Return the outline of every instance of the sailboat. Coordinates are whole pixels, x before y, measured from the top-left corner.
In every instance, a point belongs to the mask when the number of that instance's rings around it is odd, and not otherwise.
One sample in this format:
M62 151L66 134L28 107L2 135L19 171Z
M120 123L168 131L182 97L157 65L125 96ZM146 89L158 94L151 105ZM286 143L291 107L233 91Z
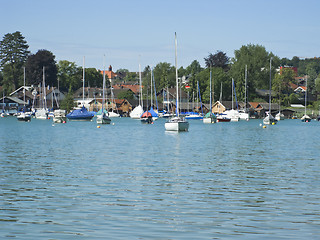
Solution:
M179 90L178 77L177 58L177 43L176 32L175 35L175 60L176 80L176 116L171 118L165 123L165 127L166 131L188 131L189 126L189 122L184 119L184 118L179 116Z
M41 99L42 103L42 108L38 109L35 113L35 117L38 119L47 119L48 117L47 104L46 99L46 95L45 78L45 68L43 65L43 81L42 85L43 89L42 96L43 94L43 99Z
M108 115L110 118L119 117L120 117L120 114L116 112L114 112L113 106L115 105L116 107L116 103L114 101L114 97L112 83L112 74L110 74L110 78L111 94L111 98L112 108L111 113L109 110ZM110 71L112 71L112 67L110 65L109 70ZM116 109L117 111L117 108Z
M311 120L311 118L306 114L307 102L307 80L309 79L306 79L306 83L305 98L305 113L301 119L302 122L310 122Z
M142 87L141 70L141 66L139 62L139 78L140 90L140 94L139 105L134 108L130 113L130 118L135 119L140 119L140 118L144 111L143 112L143 108L142 104L143 106L142 95Z
M200 114L197 112L188 112L186 116L185 115L185 119L186 119L190 120L188 119L202 120L203 118L203 111L201 97L200 93L199 82L197 81L198 97L197 108L198 110L198 102L200 101L201 106L202 114Z
M105 70L104 68L103 75L103 91L102 108L100 113L100 110L97 114L97 120L96 118L97 124L110 124L111 120L108 116L108 112L107 111L106 112L104 108L105 102Z
M212 71L210 66L210 111L205 115L203 119L203 123L216 123L217 119L216 115L212 113Z
M82 108L80 109L76 109L74 110L66 116L69 120L90 121L91 121L94 116L94 114L90 112L89 113L83 104ZM83 103L84 105L84 95L85 77L85 58L83 58Z
M0 113L0 117L7 117L8 115L5 111L5 102L4 98L5 100L4 95L4 90L3 92L3 99L2 108L2 112Z
M141 123L152 124L153 124L153 119L152 115L149 111L145 111L141 116L140 118L141 122Z
M150 112L152 116L152 120L154 121L158 119L159 116L157 112L153 108L153 88L154 86L155 94L155 98L157 102L156 94L155 85L155 84L153 72L152 67L151 70L151 106L149 112Z
M269 88L269 112L265 113L268 115L263 119L263 124L268 125L273 125L277 123L277 120L272 116L271 111L271 70L272 56L270 59L270 71Z
M227 118L230 118L232 122L233 121L238 121L240 120L240 116L238 111L233 108L234 104L233 100L234 90L234 79L232 79L232 109L230 110L228 110L224 112L227 116Z
M240 120L244 120L249 121L249 113L247 111L247 64L245 67L245 102L244 100L245 104L244 109L240 110L239 109L239 114Z
M25 101L25 66L24 69L24 87L23 91L24 95L24 104L23 111L18 113L17 116L17 120L20 121L30 122L31 120L31 114L28 112L26 112Z

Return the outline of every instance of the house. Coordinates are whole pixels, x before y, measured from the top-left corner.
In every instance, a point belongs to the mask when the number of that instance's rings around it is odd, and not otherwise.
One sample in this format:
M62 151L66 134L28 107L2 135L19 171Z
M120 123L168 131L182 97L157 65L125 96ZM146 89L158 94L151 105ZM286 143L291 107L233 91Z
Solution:
M128 117L130 112L131 112L133 108L132 107L132 106L127 99L115 99L116 107L118 111L121 116Z
M103 76L104 71L105 72L105 74L106 78L110 79L114 79L114 78L118 77L118 75L112 71L112 66L110 65L108 69L108 70L105 71L101 70L100 71L100 72Z
M33 100L34 99L36 98L37 92L33 86L21 86L21 87L17 89L8 95L11 97L14 97L26 102L28 106L32 106ZM25 95L24 93L25 91Z
M258 118L263 118L267 115L266 112L269 112L269 103L265 102L266 103L259 103L259 104L255 110L255 111L257 114ZM277 103L271 103L270 107L271 113L274 116L278 113L280 108L279 109L279 104Z
M5 96L0 99L0 109L4 109L2 108L4 107L5 112L10 113L8 114L12 115L16 113L21 110L24 106L28 106L28 103L18 98L9 96Z
M25 100L27 102L27 106L28 106L35 108L39 108L43 106L43 99L44 101L43 92L43 88L31 86L22 86L10 94L10 96L18 98L21 100ZM48 108L58 108L59 104L65 97L65 95L56 88L52 87L48 87L44 90L46 90L46 103Z
M284 116L286 119L291 119L296 115L297 111L290 109L284 109L282 110L281 111L281 112Z
M113 111L117 112L122 116L128 116L130 111L132 111L132 107L128 100L124 99L115 99L111 101L110 100L110 99L106 101L103 108L110 112ZM89 102L88 101L89 108L88 106L89 111L93 111L98 112L102 107L102 98L98 98L100 99L94 99Z
M295 90L294 88L294 92L298 94L303 93L305 93L307 89L305 86L298 86Z
M176 88L164 88L158 92L157 95L158 96L163 96L164 103L165 102L175 102L176 100ZM179 99L181 103L184 102L189 102L189 98L188 93L181 89L179 92Z
M235 109L239 109L240 110L245 108L245 104L247 109L250 108L250 104L249 106L248 102L246 106L245 102L237 102L233 101L233 105L232 106L232 101L217 101L213 104L212 108L212 112L215 113L221 113L227 110Z

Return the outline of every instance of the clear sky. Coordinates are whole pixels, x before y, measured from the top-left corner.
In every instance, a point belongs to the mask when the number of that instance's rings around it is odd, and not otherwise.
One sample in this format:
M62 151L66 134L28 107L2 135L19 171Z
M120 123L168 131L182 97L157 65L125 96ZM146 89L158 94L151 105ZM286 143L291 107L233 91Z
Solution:
M103 69L103 55L107 66L112 65L114 71L123 68L133 71L139 71L139 61L143 69L147 65L154 66L160 62L167 62L174 65L174 32L177 32L178 44L178 66L187 67L195 59L204 67L204 57L219 50L223 51L230 57L234 57L234 50L240 49L242 45L257 44L264 46L268 52L272 52L281 58L286 57L291 59L293 56L308 57L320 56L320 0L314 0L156 0L58 0L0 0L0 34L2 39L5 34L20 31L30 46L30 52L35 53L40 49L45 49L50 51L56 56L56 60L68 60L81 66L85 55L85 66Z

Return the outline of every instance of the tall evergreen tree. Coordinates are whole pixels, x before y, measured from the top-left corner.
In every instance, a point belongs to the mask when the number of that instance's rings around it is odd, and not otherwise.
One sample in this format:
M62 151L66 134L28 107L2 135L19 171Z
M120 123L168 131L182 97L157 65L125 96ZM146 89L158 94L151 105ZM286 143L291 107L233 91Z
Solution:
M0 43L0 67L3 72L3 84L8 92L16 88L22 84L23 78L23 66L30 53L28 49L29 47L25 39L19 31L12 33L8 33L4 36L2 41Z

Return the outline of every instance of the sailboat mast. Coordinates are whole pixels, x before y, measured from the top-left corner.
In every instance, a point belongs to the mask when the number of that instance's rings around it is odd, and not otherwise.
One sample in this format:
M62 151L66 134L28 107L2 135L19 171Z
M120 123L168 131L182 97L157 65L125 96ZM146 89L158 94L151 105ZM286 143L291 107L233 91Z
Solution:
M212 76L211 65L210 68L210 113L212 110Z
M153 71L151 66L151 108L153 104Z
M234 104L233 101L233 94L234 96L233 89L234 83L234 79L232 77L232 111L233 109Z
M176 70L175 68L176 72L176 97L177 101L176 105L177 107L176 111L177 113L177 117L179 117L179 99L178 92L179 94L178 87L179 87L178 82L178 76L177 61L177 42L176 31L175 34L175 66Z
M103 68L103 92L102 107L102 114L101 112L102 116L104 112L105 96L105 80L106 82L105 75L105 57L104 55Z
M141 65L139 62L139 77L140 91L140 104L142 107L143 110L143 106L142 91L142 86L141 71Z
M269 87L269 113L271 116L271 70L272 56L270 59L270 72Z
M43 65L43 90L44 104L44 108L47 109L46 94L45 79L45 68Z
M23 91L24 95L24 107L25 105L25 84L26 80L25 82L26 78L25 80L26 75L25 77L26 74L25 67L23 67L24 71L24 87Z
M246 113L247 99L247 64L245 67L245 109L244 107Z
M83 58L83 105L84 103L84 96L85 82L85 55Z
M305 115L306 117L306 113L307 101L307 86L308 76L306 79L306 85L305 98Z

